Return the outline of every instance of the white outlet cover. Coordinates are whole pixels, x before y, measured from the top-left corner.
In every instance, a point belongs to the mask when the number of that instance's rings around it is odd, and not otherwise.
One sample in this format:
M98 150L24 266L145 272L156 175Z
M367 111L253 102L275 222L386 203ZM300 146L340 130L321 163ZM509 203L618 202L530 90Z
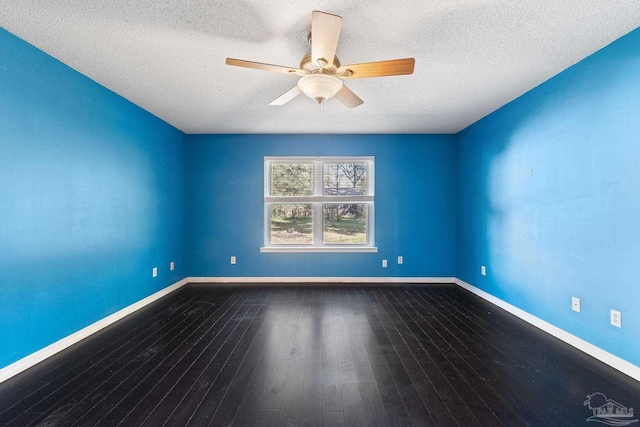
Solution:
M486 276L486 266L481 266L481 274L484 276Z
M175 267L175 266L173 261L171 261L170 264L170 270L173 271Z
M398 256L398 264L403 264L403 256Z
M581 302L580 298L574 297L572 297L572 310L576 312L581 312Z
M236 258L235 256L231 256L230 261L231 264L236 264Z
M610 312L610 317L611 325L621 328L621 312L612 309Z
M382 261L382 267L386 268L387 266L387 261L388 260L384 259Z
M157 277L158 273L158 271L157 267L153 267L152 273L152 277Z

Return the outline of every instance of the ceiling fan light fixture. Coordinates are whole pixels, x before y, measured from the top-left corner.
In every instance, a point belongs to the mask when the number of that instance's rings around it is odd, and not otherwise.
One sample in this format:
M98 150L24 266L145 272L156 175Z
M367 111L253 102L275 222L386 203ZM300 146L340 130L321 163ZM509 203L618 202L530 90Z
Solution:
M298 82L298 86L304 94L320 103L335 96L343 87L343 82L339 78L324 74L312 74L300 78Z

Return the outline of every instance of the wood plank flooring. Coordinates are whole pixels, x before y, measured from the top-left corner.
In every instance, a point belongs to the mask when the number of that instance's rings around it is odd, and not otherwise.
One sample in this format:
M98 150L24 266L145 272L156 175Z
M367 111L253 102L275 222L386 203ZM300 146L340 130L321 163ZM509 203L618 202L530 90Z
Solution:
M0 385L0 426L440 426L572 426L593 424L585 421L592 413L583 403L588 395L598 391L626 407L640 408L640 383L534 328L455 285L428 285L420 287L328 286L309 285L293 287L226 287L191 284Z

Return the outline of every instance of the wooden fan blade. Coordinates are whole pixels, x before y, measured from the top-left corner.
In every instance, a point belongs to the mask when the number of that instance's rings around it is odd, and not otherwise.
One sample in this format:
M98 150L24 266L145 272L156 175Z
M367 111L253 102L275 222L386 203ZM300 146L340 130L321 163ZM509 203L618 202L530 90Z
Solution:
M337 99L348 108L351 109L363 104L363 100L361 99L345 85L343 85L342 89L336 93L335 98Z
M231 58L226 58L226 64L228 65L261 70L274 72L288 74L292 74L298 72L299 70L295 68L276 65L262 63L243 60Z
M342 17L324 12L316 11L312 11L311 38L311 56L313 62L323 61L326 65L332 65L335 57L338 41L342 25Z
M401 59L383 61L357 64L341 66L336 72L340 78L346 79L353 78L365 78L413 74L415 63L415 58L405 58Z
M283 105L302 93L301 89L296 85L296 86L291 89L270 103L269 105Z

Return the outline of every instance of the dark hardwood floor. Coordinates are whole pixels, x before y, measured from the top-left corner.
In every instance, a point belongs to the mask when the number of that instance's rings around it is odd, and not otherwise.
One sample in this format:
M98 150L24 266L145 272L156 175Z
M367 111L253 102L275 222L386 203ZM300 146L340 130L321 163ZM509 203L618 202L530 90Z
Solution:
M520 426L573 426L594 424L585 420L593 414L583 403L589 394L600 392L624 406L640 409L640 383L549 336L455 285L430 285L419 287L317 286L281 287L218 287L191 284L0 385L0 425L7 426L339 426Z

